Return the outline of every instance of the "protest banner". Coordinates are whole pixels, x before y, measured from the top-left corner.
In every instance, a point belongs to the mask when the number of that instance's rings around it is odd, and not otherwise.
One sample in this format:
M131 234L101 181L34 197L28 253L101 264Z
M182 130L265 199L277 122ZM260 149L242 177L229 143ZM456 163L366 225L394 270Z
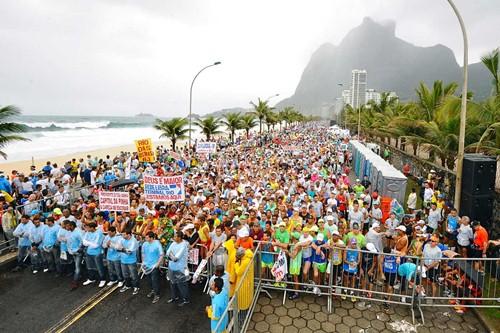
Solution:
M161 201L168 202L183 201L185 198L185 194L184 181L183 176L148 176L144 175L144 189L145 199L148 201Z
M145 139L135 140L136 149L138 153L138 158L140 162L153 162L156 160L152 141L150 138Z
M281 251L278 256L276 261L273 266L271 270L271 274L275 277L277 283L278 282L282 281L288 273L287 264L287 259L284 251Z
M215 153L216 151L216 143L214 142L198 142L196 146L196 152L199 154L208 154Z
M117 211L126 212L130 211L130 199L129 192L119 192L103 191L99 191L99 209L102 211Z

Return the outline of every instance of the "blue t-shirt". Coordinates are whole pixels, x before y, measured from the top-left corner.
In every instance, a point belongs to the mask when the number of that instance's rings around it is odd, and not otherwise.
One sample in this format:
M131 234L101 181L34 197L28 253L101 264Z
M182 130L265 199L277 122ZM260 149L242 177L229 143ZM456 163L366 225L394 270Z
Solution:
M396 262L396 257L391 255L385 255L384 258L383 267L383 271L386 273L396 273L398 270L398 265Z
M159 259L163 254L163 252L161 244L158 240L155 240L151 243L147 242L147 241L143 243L142 247L142 251L143 263L146 268L151 268L157 263Z
M459 217L455 216L448 215L447 220L447 227L451 232L455 232L458 228L458 218Z
M320 254L317 254L315 250L313 250L313 262L316 263L321 264L326 262L326 249L321 247ZM314 243L315 245L320 246L326 243L322 241L315 240ZM323 253L324 257L321 256L321 253Z
M357 273L358 270L359 250L347 249L346 252L346 259L347 263L344 263L343 267L344 271L348 272L349 273Z
M135 264L137 261L137 256L136 252L139 246L139 244L135 237L132 236L131 238L127 240L128 239L123 238L121 242L122 250L121 254L120 255L120 260L122 264Z

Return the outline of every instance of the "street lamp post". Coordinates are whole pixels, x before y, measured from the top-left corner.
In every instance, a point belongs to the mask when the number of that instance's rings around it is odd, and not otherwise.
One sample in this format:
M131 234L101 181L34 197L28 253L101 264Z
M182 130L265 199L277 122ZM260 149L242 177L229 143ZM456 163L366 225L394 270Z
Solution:
M206 69L213 66L219 65L222 63L218 61L210 65L203 67L194 77L191 84L190 88L190 92L189 111L189 148L191 148L192 128L192 92L194 83L196 79L199 75L202 72Z
M453 0L447 0L458 19L463 37L464 54L463 57L463 81L461 101L460 123L459 136L459 144L457 158L457 166L456 183L454 203L455 208L459 211L460 209L461 191L463 166L466 120L467 110L467 93L468 71L468 40L465 25L461 16L457 8L453 2Z

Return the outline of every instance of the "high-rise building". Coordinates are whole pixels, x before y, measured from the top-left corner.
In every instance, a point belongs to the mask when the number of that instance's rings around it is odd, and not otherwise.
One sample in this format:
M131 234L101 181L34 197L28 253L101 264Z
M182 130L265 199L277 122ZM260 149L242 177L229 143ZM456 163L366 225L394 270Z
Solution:
M351 106L355 109L360 107L366 103L366 98L367 76L367 70L360 70L354 69L352 70L351 87Z
M376 103L377 104L379 104L381 100L381 94L373 89L367 89L366 92L366 102L368 103L370 100Z
M343 90L342 93L342 97L344 104L351 104L351 91L349 90Z

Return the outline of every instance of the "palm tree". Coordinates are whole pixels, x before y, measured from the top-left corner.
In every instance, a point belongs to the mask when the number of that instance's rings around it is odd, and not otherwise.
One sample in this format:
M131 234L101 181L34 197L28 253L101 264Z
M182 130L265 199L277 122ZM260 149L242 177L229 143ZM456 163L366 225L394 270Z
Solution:
M421 115L424 120L429 122L434 118L434 114L436 111L442 104L448 96L452 96L455 92L458 87L457 83L453 82L443 87L443 81L438 80L433 83L433 86L431 91L424 82L420 82L419 86L416 90L417 98L417 104L421 111L422 115Z
M27 126L18 123L12 122L7 122L8 118L20 115L21 111L14 106L6 106L0 108L0 149L4 148L9 144L16 141L29 141L29 139L19 135L14 133L22 133L27 131ZM7 159L7 154L0 150L0 155L5 159Z
M262 125L267 115L273 108L269 107L268 102L267 100L264 101L259 98L258 97L258 102L256 105L254 102L250 102L250 103L254 108L253 114L259 119L259 132L261 135L262 131Z
M481 57L482 62L487 68L490 72L493 77L494 94L497 96L500 96L500 82L499 61L499 57L500 49L498 48L494 50L491 53Z
M164 137L168 138L171 142L173 152L176 151L176 144L178 140L184 140L188 138L189 129L185 128L188 124L188 120L185 118L174 118L172 119L163 121L160 119L156 119L156 123L154 124L154 128L162 132L160 138Z
M199 127L201 130L206 136L206 140L209 141L213 135L224 133L220 130L219 130L222 125L222 124L219 118L215 118L214 116L209 116L203 119L198 119L195 121L195 125Z
M270 111L266 114L265 121L268 128L268 132L269 132L271 127L272 127L274 131L274 127L278 122L278 114L272 111Z
M235 131L241 129L241 122L242 118L240 114L241 113L229 113L225 114L225 119L220 122L225 125L230 132L230 139L232 143L234 143Z
M285 127L286 129L288 125L291 124L293 115L296 111L295 110L292 106L288 106L279 112L279 116L280 124L281 126L281 122L285 121Z
M244 129L246 132L246 136L248 140L250 130L256 126L258 125L257 121L252 113L245 113L241 118L241 129Z

